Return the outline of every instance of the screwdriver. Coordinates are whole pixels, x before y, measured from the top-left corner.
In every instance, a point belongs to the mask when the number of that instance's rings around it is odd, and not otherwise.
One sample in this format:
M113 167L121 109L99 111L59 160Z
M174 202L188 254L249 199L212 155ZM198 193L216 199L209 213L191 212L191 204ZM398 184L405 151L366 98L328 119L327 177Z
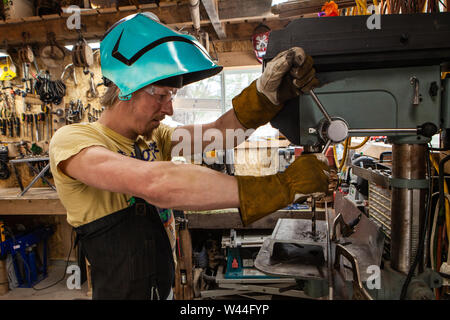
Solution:
M45 113L41 112L40 114L39 112L39 121L43 122L42 123L42 126L39 127L42 127L41 136L44 141L45 139L44 129L45 125Z
M20 137L21 133L21 125L19 117L16 116L14 119L15 128L16 132L16 136L19 137Z
M33 116L32 114L28 114L26 115L27 119L27 124L29 124L31 126L30 131L29 137L30 137L32 141L33 139Z
M39 138L39 134L38 119L38 114L33 114L33 115L35 126L36 132L35 130L36 134L36 141L40 141Z
M22 113L22 122L24 129L26 137L28 137L28 124L26 120L27 120L27 117L25 113Z

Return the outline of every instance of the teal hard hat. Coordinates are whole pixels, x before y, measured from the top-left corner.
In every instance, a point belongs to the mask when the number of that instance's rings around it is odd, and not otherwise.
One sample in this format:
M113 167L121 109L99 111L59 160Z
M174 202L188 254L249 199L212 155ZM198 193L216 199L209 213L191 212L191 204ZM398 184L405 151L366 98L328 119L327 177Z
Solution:
M224 68L214 63L206 50L193 36L179 33L160 23L156 16L147 12L130 15L115 23L105 34L100 44L101 68L105 83L112 82L120 89L119 99L126 100L131 99L132 93L150 84L162 85L180 88L185 85L210 77L220 72Z

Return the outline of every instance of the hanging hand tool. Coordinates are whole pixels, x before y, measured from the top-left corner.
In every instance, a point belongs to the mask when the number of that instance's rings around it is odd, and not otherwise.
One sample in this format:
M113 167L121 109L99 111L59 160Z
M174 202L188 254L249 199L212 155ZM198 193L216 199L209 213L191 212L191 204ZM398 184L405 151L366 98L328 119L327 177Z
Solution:
M34 130L33 121L33 114L28 114L26 115L27 119L27 122L30 126L30 135L29 135L32 141L34 140L33 137L33 128Z
M28 129L28 123L26 122L27 118L26 114L24 113L22 113L22 118L23 132L24 132L26 137L28 137L29 132Z
M89 101L90 100L97 98L99 94L98 93L97 87L94 81L94 73L92 72L90 72L90 80L89 82L90 86L89 90L86 91L86 95Z
M6 136L7 134L7 120L4 118L2 118L2 135Z
M44 140L45 140L44 127L45 127L45 113L41 112L40 114L39 112L39 121L41 122L41 126L40 127L42 128L41 133L41 139Z
M20 137L21 135L21 125L20 120L18 116L15 116L13 122L14 120L15 131L16 137Z
M5 136L6 134L6 123L5 119L2 118L0 122L1 124L1 134Z
M38 118L38 114L34 114L32 115L33 117L34 122L35 126L36 140L36 141L40 141L39 136Z
M65 67L60 79L61 79L62 82L65 83L65 76L67 71L70 67L70 72L73 78L73 81L76 87L78 84L76 76L75 67L73 63L71 64L69 64Z
M9 135L10 137L14 137L14 126L13 119L11 118L8 119L9 131Z
M25 93L31 93L32 91L31 85L30 87L28 83L30 81L31 83L31 80L29 76L29 69L30 65L28 63L24 62L23 64L22 62L23 70L23 76L22 81L25 85Z
M41 104L41 109L43 113L42 112L43 122L45 119L45 125L47 128L47 137L48 141L50 138L50 134L49 113L49 108L47 105L43 104L42 106ZM43 134L42 132L43 136L44 136L44 131Z

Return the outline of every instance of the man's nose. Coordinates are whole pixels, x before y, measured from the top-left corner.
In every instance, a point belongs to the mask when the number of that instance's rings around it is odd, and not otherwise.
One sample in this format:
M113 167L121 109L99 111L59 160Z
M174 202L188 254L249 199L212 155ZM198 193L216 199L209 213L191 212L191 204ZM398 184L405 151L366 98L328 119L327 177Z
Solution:
M172 101L170 101L166 103L161 107L161 112L166 115L171 116L173 115L173 108Z

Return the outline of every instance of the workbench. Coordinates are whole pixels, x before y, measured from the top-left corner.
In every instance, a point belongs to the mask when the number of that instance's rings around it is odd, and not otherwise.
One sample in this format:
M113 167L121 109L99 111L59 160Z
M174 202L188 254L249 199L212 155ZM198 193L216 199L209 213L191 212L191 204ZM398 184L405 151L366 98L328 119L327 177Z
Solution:
M17 196L21 193L20 188L2 188L0 191L0 215L66 215L66 211L59 199L57 192L49 188L31 188L27 193L20 197Z
M243 227L238 209L234 208L228 209L204 211L185 211L189 229L243 229L247 228L266 229L270 229L274 228L276 223L279 218L307 218L311 215L309 210L279 210L268 216L261 219L246 227ZM66 211L59 199L57 192L49 188L32 188L24 195L19 198L20 188L5 188L0 190L0 206L1 210L0 215L66 215ZM318 219L323 219L324 214L323 209L318 208Z

